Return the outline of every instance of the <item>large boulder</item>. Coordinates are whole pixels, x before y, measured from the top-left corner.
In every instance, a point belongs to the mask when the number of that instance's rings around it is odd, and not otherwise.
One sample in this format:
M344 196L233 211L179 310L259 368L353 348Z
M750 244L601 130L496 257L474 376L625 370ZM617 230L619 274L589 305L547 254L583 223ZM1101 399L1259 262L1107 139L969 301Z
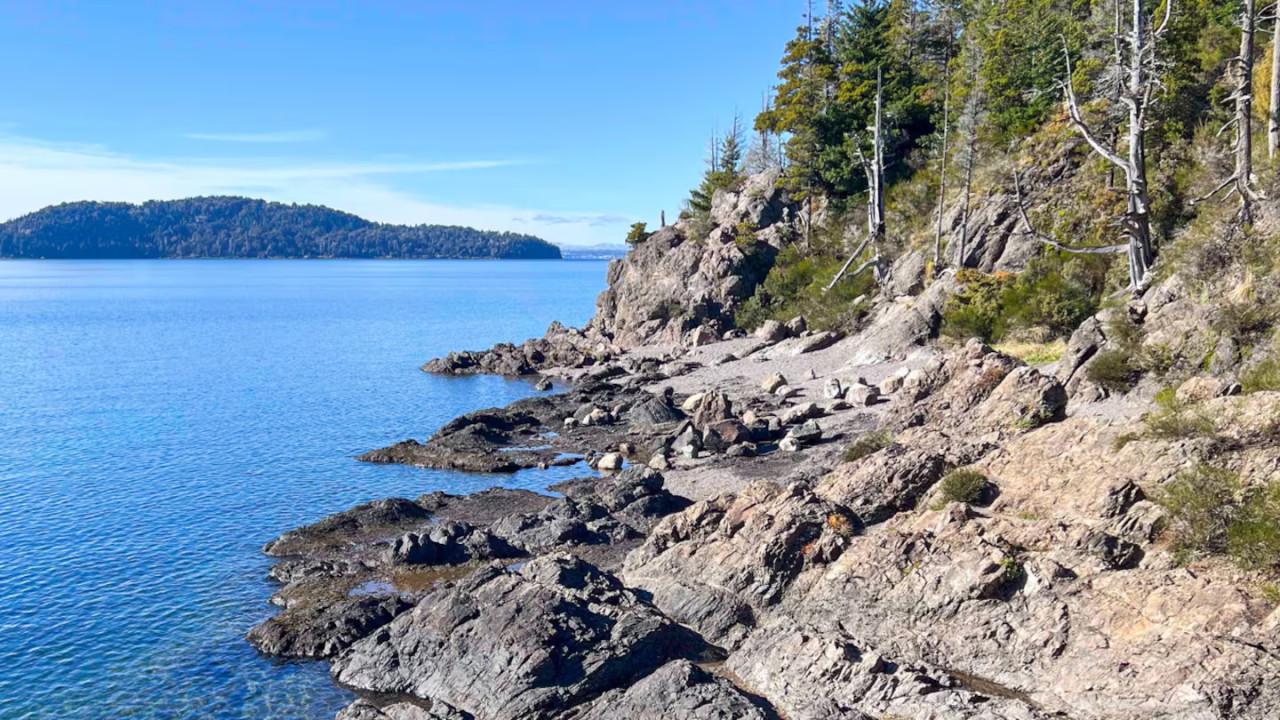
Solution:
M261 652L277 657L316 659L331 659L354 643L389 623L396 617L412 607L412 603L397 594L361 594L343 598L335 602L307 603L288 608L255 626L247 635L248 641Z
M342 684L360 691L403 695L445 703L482 720L510 720L546 716L628 684L696 648L686 631L667 619L614 578L571 556L557 555L535 559L518 570L488 568L455 585L439 587L427 593L418 606L368 638L356 643L333 664L333 676Z
M662 521L642 546L627 556L623 571L627 584L651 593L655 604L674 619L695 629L711 642L730 647L741 641L753 625L758 613L778 602L796 575L809 564L822 564L839 555L848 534L856 531L856 519L798 484L784 489L768 483L756 483L736 495L726 495L700 502Z

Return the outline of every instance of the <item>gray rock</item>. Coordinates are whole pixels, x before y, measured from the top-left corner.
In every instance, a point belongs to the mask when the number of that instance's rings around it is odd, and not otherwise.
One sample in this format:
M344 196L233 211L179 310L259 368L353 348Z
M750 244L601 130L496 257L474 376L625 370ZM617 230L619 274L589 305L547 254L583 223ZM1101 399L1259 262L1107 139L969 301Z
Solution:
M879 392L877 388L859 383L849 385L845 392L844 399L852 405L856 407L866 407L874 405L879 401Z
M599 471L604 472L616 472L622 469L624 463L624 459L620 453L607 453L601 457L596 466Z
M843 397L844 389L837 378L830 378L824 383L823 390L823 397L829 399L834 399L839 397Z
M362 699L358 699L338 712L335 720L472 720L470 716L440 701L411 703L403 702L391 703L381 707Z
M730 682L716 677L685 660L675 660L624 690L614 690L592 703L579 720L758 720L776 720L777 714L759 701L746 695Z
M790 335L788 329L781 323L775 320L767 320L752 334L759 340L769 343L775 343L787 338Z
M801 315L793 318L786 323L785 328L790 336L798 336L806 332L808 328L808 324L806 318Z
M356 642L376 631L413 606L412 602L393 592L389 594L367 594L341 598L335 602L300 604L286 609L255 626L247 635L248 641L261 652L277 657L319 659L331 659Z
M788 433L787 437L796 441L803 446L811 445L822 439L823 433L817 422L813 420L807 420L802 424L791 429Z
M627 419L631 424L643 427L652 427L680 421L685 415L678 409L674 407L669 396L660 395L654 397L631 408L626 415Z
M764 392L772 394L776 392L779 388L786 386L787 382L785 377L779 373L775 373L766 377L761 383L761 387Z
M800 390L789 385L783 385L774 390L774 395L780 398L786 399L795 396L799 394Z
M782 424L791 425L803 422L807 420L822 416L822 410L816 403L808 402L796 405L788 409L782 414L781 418Z
M535 383L535 390L542 392L550 391L553 387L553 381L548 377L543 376Z
M417 607L353 646L333 663L333 675L338 682L360 691L403 694L421 699L438 700L481 719L504 720L545 716L628 684L694 649L689 635L627 589L618 580L571 556L557 555L535 559L517 571L488 568L455 585L438 587L427 593Z

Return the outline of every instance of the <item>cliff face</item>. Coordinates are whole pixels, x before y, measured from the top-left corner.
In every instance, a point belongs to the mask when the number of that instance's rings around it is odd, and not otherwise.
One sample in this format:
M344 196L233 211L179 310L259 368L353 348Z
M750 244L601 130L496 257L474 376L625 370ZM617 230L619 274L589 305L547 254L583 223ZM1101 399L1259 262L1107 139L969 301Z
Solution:
M610 337L618 348L627 349L648 342L675 344L698 342L689 334L702 327L701 339L713 339L732 327L732 310L752 295L767 275L777 251L798 234L796 210L785 191L777 187L777 173L765 173L750 177L739 190L718 190L713 199L709 232L691 218L662 229L636 246L626 257L609 263L608 288L600 296L592 326Z
M732 310L752 295L770 271L775 254L800 234L799 212L784 189L779 188L777 173L765 173L749 177L738 190L716 192L709 222L687 219L659 230L632 248L626 256L608 263L608 288L599 295L595 317L582 329L566 328L554 322L543 338L529 340L519 345L501 344L485 351L462 351L426 363L424 371L449 374L490 373L508 375L534 374L544 369L596 364L640 345L698 345L716 340L733 327Z

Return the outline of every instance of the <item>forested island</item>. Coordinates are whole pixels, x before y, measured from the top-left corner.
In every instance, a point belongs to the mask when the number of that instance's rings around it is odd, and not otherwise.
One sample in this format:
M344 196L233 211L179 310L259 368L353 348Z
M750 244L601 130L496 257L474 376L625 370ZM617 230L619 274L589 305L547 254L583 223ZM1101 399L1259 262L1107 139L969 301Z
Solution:
M76 202L52 206L0 225L0 258L120 259L135 258L414 258L561 259L559 247L531 235L438 225L403 226L377 223L324 206L287 204L240 197L214 196L135 204L115 202Z

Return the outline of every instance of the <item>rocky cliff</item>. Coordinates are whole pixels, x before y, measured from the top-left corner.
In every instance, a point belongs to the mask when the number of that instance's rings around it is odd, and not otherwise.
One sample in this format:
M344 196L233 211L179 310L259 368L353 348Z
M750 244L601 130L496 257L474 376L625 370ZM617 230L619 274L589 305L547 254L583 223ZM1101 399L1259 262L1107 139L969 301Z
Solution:
M575 387L457 418L424 442L409 439L360 459L481 472L514 472L573 462L589 476L554 487L560 498L498 488L463 497L438 494L368 504L285 534L268 546L282 611L249 634L267 654L330 660L336 680L360 694L339 716L345 720L691 718L1019 720L1256 719L1280 717L1280 595L1275 588L1280 493L1280 394L1249 379L1267 361L1256 308L1272 307L1276 291L1245 267L1205 277L1174 268L1142 295L1114 303L1078 327L1058 358L1031 365L980 342L938 339L946 304L962 284L951 271L926 279L922 249L899 253L881 293L856 326L830 331L770 320L749 336L731 324L734 312L762 283L774 256L803 234L799 210L769 176L759 176L737 191L716 193L709 223L685 220L652 235L611 266L595 319L582 330L553 325L544 338L431 361L424 369L449 373L559 374ZM1040 244L1019 231L1013 197L994 190L971 217L969 263L990 270L1022 268ZM1029 197L1041 197L1054 182L1071 183L1072 163L1047 156L1025 175Z

